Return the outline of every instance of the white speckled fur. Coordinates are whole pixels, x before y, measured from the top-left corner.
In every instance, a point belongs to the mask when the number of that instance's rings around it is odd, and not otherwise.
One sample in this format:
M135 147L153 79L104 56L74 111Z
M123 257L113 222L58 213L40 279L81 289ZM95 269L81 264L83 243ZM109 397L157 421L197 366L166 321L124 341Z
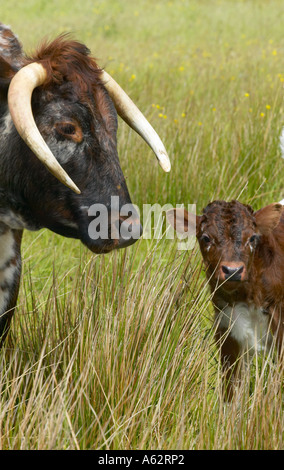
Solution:
M0 289L0 316L7 311L7 307L10 295L10 293L6 290L2 291L4 290Z
M10 297L11 293L9 287L13 285L13 282L18 271L18 266L13 263L9 264L9 261L13 259L15 255L15 243L12 231L8 229L0 236L0 315L6 311L7 307Z
M0 270L4 270L3 269L8 261L15 256L15 247L14 238L12 233L9 229L2 234L0 236Z
M5 137L6 135L10 134L12 128L13 122L9 110L4 117L2 119L2 123L1 138Z
M27 228L26 229L32 230L33 228L28 225L23 219L21 216L17 214L12 211L7 209L4 213L0 212L0 221L11 229L20 230Z

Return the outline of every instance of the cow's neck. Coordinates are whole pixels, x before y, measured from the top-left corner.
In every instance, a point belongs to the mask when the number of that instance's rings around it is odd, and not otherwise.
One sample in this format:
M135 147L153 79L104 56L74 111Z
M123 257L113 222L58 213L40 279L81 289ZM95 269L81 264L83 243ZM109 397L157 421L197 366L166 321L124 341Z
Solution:
M22 230L17 230L9 228L8 226L0 222L0 343L9 325L17 301L21 272L21 256L20 251L22 235Z
M27 203L18 195L16 196L5 187L1 187L1 181L0 183L0 225L3 224L7 226L12 229L19 230L28 229L26 230L34 231L38 230L42 228L40 224L35 220L29 208ZM0 156L0 166L1 164L1 154Z

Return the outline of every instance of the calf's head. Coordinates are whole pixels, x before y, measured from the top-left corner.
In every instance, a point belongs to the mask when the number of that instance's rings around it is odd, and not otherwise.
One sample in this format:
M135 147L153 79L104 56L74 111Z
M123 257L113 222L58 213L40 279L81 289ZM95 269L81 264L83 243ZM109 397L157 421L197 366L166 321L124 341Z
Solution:
M24 55L20 43L8 27L0 25L0 219L13 228L37 229L46 227L62 235L79 239L93 251L99 253L126 246L134 242L141 234L141 226L137 212L132 205L117 153L117 112L142 136L153 149L165 171L169 171L170 165L166 152L156 133L130 99L109 75L99 68L86 47L64 35L49 43L43 44L31 58Z
M250 206L244 205L237 201L228 202L222 201L216 201L209 204L203 211L203 215L197 216L182 209L172 209L167 212L167 219L177 232L196 235L207 270L207 277L217 284L228 290L236 288L240 282L244 282L250 280L251 267L257 248L278 224L281 217L283 206L277 203L269 205L255 212Z

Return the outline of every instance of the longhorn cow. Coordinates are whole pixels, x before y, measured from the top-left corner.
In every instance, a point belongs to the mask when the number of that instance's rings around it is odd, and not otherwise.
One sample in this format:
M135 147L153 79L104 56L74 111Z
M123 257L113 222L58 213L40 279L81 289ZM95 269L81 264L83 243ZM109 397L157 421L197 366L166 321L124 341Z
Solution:
M79 239L94 253L106 253L114 249L125 247L135 242L136 238L119 236L114 239L111 235L113 226L119 227L123 224L129 224L128 232L138 233L138 238L142 230L137 212L132 205L132 215L128 222L120 215L120 208L131 201L119 161L117 150L117 112L151 146L164 170L170 171L170 163L162 142L146 119L122 89L96 62L85 45L73 40L67 35L61 35L53 41L43 43L31 58L25 55L19 41L9 27L0 23L0 248L0 337L3 341L7 333L17 300L21 270L21 257L20 250L23 229L38 230L45 227L63 236ZM112 196L116 196L119 201L116 217L109 217L107 237L101 238L91 237L88 228L96 213L91 218L87 209L94 204L102 204L110 214Z

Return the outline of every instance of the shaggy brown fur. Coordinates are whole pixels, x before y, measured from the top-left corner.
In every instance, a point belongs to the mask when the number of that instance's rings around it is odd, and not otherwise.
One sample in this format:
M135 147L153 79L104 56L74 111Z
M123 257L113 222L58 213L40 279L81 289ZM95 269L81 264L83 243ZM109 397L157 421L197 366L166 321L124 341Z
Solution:
M203 215L195 217L187 212L180 209L169 211L168 220L178 231L183 230L192 233L196 225L196 234L206 268L206 272L211 292L217 320L223 311L227 312L232 311L239 304L247 306L248 311L255 310L261 312L258 321L262 321L261 315L268 315L270 327L275 337L280 357L283 359L284 313L284 214L282 204L272 204L255 212L250 206L244 205L237 201L213 201L203 211ZM231 399L233 389L232 385L238 376L239 370L237 363L239 356L243 353L242 346L233 335L224 328L227 321L221 322L216 329L216 340L221 346L221 359L225 373L227 398Z

